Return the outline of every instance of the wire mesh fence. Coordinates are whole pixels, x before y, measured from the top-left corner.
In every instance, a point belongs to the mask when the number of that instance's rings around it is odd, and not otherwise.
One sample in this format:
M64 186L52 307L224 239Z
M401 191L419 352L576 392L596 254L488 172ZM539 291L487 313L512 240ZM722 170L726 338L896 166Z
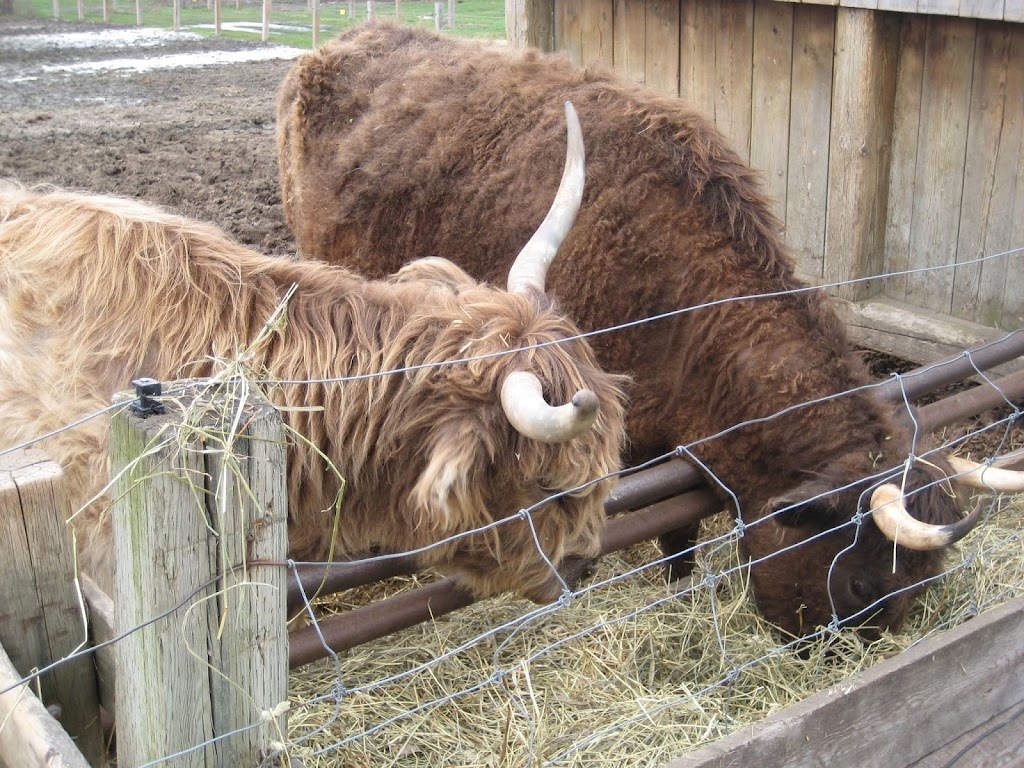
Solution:
M930 636L1022 593L1024 583L1019 498L987 497L984 523L955 549L941 578L933 580L904 629L868 643L834 623L809 640L784 639L758 615L738 545L746 526L726 513L708 519L693 553L696 564L692 579L669 584L664 580L664 559L650 542L604 557L594 577L549 606L538 606L508 597L479 602L444 618L421 624L293 671L290 681L289 729L286 740L274 741L268 755L301 758L307 765L376 764L385 759L399 765L652 765L667 761L858 672ZM948 429L938 450L968 451L981 458L1006 454L1021 447L1019 396L1007 392L1000 412L980 423ZM292 625L311 624L437 579L429 574L404 576L304 603ZM840 527L864 524L855 518ZM928 462L928 451L913 458Z

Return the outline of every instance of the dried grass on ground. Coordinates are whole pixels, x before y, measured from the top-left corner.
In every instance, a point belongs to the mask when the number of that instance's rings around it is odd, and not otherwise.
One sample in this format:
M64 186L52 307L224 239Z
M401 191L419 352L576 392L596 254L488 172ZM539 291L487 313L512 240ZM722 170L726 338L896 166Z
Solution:
M732 540L704 549L691 592L671 593L657 566L616 581L616 577L657 559L657 550L649 543L605 558L592 583L609 581L558 609L528 621L517 620L535 606L511 599L494 599L355 649L336 661L326 660L297 671L291 678L291 739L307 766L535 766L656 766L847 678L901 651L921 639L1024 592L1024 554L1020 530L1024 501L1023 496L994 503L989 523L962 542L948 563L953 570L920 601L904 631L865 647L850 631L811 646L805 657L785 647L754 610ZM331 613L411 586L417 579L405 579L338 596L321 607ZM730 523L721 516L707 525L705 540L729 533Z

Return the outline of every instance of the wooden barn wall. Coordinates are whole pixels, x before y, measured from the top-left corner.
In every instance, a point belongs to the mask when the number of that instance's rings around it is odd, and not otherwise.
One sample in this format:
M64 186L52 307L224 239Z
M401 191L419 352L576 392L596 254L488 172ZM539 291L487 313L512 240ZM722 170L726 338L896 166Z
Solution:
M823 282L969 261L1024 245L1024 24L1001 21L769 0L531 0L521 9L527 31L520 41L567 52L575 62L612 67L628 80L681 97L712 117L742 157L763 172L802 275ZM879 296L991 327L1016 328L1024 324L1024 256L1019 254L977 265L869 282L836 291L841 298L856 300Z

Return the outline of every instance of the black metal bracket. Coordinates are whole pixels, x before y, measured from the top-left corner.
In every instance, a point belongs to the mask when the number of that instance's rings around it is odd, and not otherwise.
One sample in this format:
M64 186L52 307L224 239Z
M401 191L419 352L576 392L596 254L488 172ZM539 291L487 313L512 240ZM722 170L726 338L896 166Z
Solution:
M138 400L133 402L130 406L131 411L141 418L151 415L164 413L165 409L163 404L152 398L162 395L162 386L160 381L149 378L140 378L132 381Z

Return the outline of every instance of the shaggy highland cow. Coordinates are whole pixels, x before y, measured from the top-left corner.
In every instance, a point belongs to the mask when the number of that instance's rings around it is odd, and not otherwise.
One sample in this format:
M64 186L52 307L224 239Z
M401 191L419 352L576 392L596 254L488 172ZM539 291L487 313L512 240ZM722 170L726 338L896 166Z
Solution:
M713 476L711 485L746 524L741 549L754 563L750 575L762 614L796 636L838 618L885 628L899 627L920 581L940 572L944 548L971 527L977 516L961 521L961 507L945 479L954 469L944 457L903 463L920 450L904 417L862 386L869 380L825 294L802 290L755 172L741 162L709 121L679 101L620 82L608 73L574 67L563 56L513 51L381 23L354 29L298 60L280 88L278 108L279 161L284 207L301 252L379 276L425 254L443 253L480 280L499 280L510 265L507 243L525 243L557 181L560 103L570 99L579 111L588 149L588 184L578 219L548 277L564 308L586 330L597 330L703 304L709 306L591 338L602 366L633 376L627 420L628 462L638 463L685 445ZM685 550L694 532L681 530L662 539L669 555ZM857 515L875 508L874 521Z
M265 257L233 243L219 230L134 201L53 191L39 194L6 184L0 187L0 450L36 437L109 406L112 396L141 374L164 380L211 375L216 366L210 359L250 347L288 289L296 286L284 313L285 322L250 349L246 365L273 380L320 380L416 367L408 372L339 383L280 385L271 390L287 424L310 441L294 440L288 446L289 553L297 559L325 559L330 548L339 482L320 456L326 456L346 480L335 552L406 551L485 525L618 469L624 432L620 377L601 372L585 342L550 343L576 336L578 329L554 309L537 282L516 293L481 285L441 258L415 262L387 281L369 282L338 266ZM538 550L532 530L522 519L427 550L420 562L455 574L480 595L510 590L538 602L556 598L562 585ZM598 555L607 480L553 499L532 513L536 536L552 564L580 575L573 567ZM76 500L82 504L103 488L107 474L108 421L96 418L39 444L64 467ZM75 518L84 569L110 588L111 533L108 505L97 502ZM524 253L528 280L534 254Z

